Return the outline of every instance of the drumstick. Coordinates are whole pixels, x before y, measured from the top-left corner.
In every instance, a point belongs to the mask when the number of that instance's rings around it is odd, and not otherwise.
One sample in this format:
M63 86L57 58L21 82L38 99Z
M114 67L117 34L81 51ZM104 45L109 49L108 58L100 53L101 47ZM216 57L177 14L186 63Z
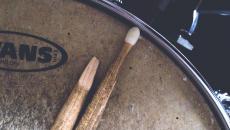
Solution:
M101 83L86 111L79 123L76 129L77 130L95 130L97 127L99 123L99 121L102 115L107 103L110 96L117 80L117 77L119 70L132 46L135 45L138 39L140 34L140 30L136 27L132 27L128 32L125 39L125 43L120 53L115 61L108 70L104 79Z
M93 57L85 69L80 78L78 82L74 87L71 93L60 112L51 128L51 130L72 130L77 118L81 108L83 104L83 102L89 91L92 85L95 74L98 67L99 63L98 59L95 57Z

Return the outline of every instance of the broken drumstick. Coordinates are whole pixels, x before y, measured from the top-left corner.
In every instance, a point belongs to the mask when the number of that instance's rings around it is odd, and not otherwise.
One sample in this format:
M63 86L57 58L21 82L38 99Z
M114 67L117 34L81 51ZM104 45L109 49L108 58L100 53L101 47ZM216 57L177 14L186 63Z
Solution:
M84 100L88 93L91 87L99 64L99 60L95 57L93 57L85 69L76 85L74 87L71 93L60 112L57 117L52 127L51 126L51 130L72 130L77 118L83 104Z
M87 108L85 113L79 123L76 129L77 130L95 130L97 127L99 123L101 117L114 87L117 80L117 76L119 72L120 68L129 52L133 45L135 45L140 35L140 30L136 27L132 27L128 32L125 39L125 42L121 51L114 63L111 66L107 72L103 81L102 81L91 102Z

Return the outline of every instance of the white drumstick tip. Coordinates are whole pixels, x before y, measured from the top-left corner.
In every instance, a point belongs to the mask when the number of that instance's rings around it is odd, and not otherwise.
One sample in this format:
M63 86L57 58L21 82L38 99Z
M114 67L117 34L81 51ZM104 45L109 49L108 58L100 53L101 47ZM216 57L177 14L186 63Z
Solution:
M140 34L140 29L137 27L132 27L128 32L125 39L125 42L131 44L131 45L135 45L139 38Z

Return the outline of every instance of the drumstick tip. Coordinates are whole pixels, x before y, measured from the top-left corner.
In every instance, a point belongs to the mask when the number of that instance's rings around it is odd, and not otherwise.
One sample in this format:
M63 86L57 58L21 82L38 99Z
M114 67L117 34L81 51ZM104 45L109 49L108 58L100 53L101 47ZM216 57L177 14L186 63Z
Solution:
M125 39L125 42L131 44L131 45L135 45L138 39L139 39L140 33L140 29L137 27L132 27L128 32Z
M95 75L99 64L99 60L94 56L90 61L86 67L78 82L79 85L87 90L89 90L93 82L94 78Z

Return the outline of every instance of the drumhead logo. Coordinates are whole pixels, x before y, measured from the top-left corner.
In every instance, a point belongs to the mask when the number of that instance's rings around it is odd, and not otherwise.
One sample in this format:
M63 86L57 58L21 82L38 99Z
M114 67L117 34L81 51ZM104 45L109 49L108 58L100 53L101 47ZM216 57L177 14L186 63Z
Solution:
M67 61L67 56L68 58L66 51L61 47L55 43L51 41L41 37L36 36L29 34L16 32L6 31L0 31L0 69L3 70L22 72L31 72L44 71L57 68L58 67L62 65Z

